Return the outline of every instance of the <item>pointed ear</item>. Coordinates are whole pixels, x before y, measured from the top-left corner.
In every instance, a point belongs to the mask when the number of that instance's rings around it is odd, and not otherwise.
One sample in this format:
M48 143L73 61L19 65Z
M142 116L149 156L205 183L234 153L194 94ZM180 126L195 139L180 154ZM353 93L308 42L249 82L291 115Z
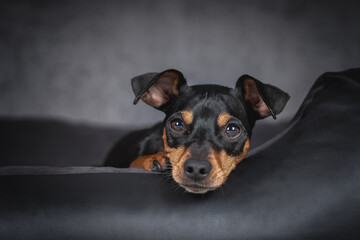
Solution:
M265 84L248 75L243 75L237 80L236 87L237 90L241 91L243 99L253 110L257 116L257 119L262 119L267 117L271 115L275 119L278 114L283 110L290 97L287 93L283 91L276 87L269 84Z
M186 81L183 75L180 71L174 69L170 69L159 73L148 73L140 75L131 79L132 88L135 95L134 104L137 104L140 98L146 103L155 108L164 111L178 95L182 88L186 86Z

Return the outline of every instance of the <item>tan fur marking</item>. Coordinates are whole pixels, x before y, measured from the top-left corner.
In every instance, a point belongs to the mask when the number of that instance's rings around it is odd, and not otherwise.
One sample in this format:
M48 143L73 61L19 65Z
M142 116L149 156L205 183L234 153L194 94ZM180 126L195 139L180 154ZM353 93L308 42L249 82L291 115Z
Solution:
M166 137L165 128L163 131L163 137L162 135L164 146L164 151L166 154L166 155L170 160L171 164L177 164L181 158L182 158L185 153L185 147L182 146L177 148L172 148L167 145L167 141Z
M183 111L181 112L182 116L183 119L187 125L191 125L193 121L193 113L189 111Z
M235 168L237 164L241 162L245 157L247 153L250 146L250 142L248 138L244 145L243 152L238 156L230 156L223 150L217 153L214 149L210 149L210 153L209 158L213 166L213 171L210 177L210 181L211 181L213 186L221 186L226 180L231 171Z
M166 153L162 152L158 152L158 153L151 155L147 155L141 156L136 159L131 163L130 168L141 168L146 170L151 171L153 166L153 161L156 160L160 163L161 166L165 166L166 156L167 158Z
M167 142L165 130L164 128L163 133L164 151L166 152L172 166L172 175L173 179L177 182L181 182L182 177L184 173L184 171L183 167L184 163L190 156L190 148L184 149L186 148L182 146L177 148L172 148L167 145Z
M232 116L227 113L222 113L218 116L217 123L219 127L224 127L227 123L231 117Z

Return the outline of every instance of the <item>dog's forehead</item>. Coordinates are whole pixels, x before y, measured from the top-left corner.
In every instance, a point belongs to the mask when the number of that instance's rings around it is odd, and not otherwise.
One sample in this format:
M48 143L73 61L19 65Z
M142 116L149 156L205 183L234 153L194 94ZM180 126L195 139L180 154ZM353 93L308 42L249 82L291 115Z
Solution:
M188 110L192 112L193 116L197 118L210 119L217 118L220 114L225 113L232 112L226 104L228 102L221 100L223 99L215 99L209 98L211 99L204 99L197 101L195 101L193 106L187 108Z
M227 113L233 117L235 117L242 121L247 119L245 107L243 102L235 90L224 86L216 85L196 85L191 87L185 92L180 95L174 105L173 110L179 112L183 111L187 111L191 112L194 118L199 118L211 120L215 120L223 113Z
M212 107L223 108L221 109L227 108L236 100L233 93L233 89L223 86L217 85L196 85L188 88L188 90L183 93L179 95L179 103L180 101L179 107L190 109L194 109L200 106L204 107L208 106Z

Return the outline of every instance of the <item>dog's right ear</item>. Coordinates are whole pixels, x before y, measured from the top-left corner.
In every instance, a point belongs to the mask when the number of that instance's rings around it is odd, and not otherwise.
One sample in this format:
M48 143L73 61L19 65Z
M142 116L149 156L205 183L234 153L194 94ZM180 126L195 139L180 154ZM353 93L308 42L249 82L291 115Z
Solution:
M242 75L238 80L236 84L236 88L241 92L244 100L248 104L255 114L257 119L262 119L267 117L271 115L275 119L278 114L282 112L290 97L287 93L274 86L269 84L265 84L258 80L248 75Z
M140 98L146 103L153 107L162 111L166 111L167 108L171 103L179 94L179 93L184 86L187 86L186 81L183 75L180 71L174 69L170 69L159 73L148 73L137 76L131 79L132 88L135 95L134 104L137 104Z

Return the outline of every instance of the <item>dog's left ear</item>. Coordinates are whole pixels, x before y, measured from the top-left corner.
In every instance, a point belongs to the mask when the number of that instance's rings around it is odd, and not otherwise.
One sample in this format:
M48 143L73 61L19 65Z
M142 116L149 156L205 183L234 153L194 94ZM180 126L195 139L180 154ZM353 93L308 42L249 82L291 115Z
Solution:
M166 111L167 108L171 103L179 94L183 87L187 86L186 81L183 75L180 71L174 69L170 69L159 73L148 73L140 75L131 79L132 87L135 95L134 104L137 104L140 98L146 103L153 107L162 111Z
M290 97L287 93L283 91L276 87L269 84L265 84L254 78L248 75L242 75L237 81L236 85L236 89L241 92L244 100L251 108L256 114L258 119L262 119L267 117L271 115L275 119L278 114L283 110Z

